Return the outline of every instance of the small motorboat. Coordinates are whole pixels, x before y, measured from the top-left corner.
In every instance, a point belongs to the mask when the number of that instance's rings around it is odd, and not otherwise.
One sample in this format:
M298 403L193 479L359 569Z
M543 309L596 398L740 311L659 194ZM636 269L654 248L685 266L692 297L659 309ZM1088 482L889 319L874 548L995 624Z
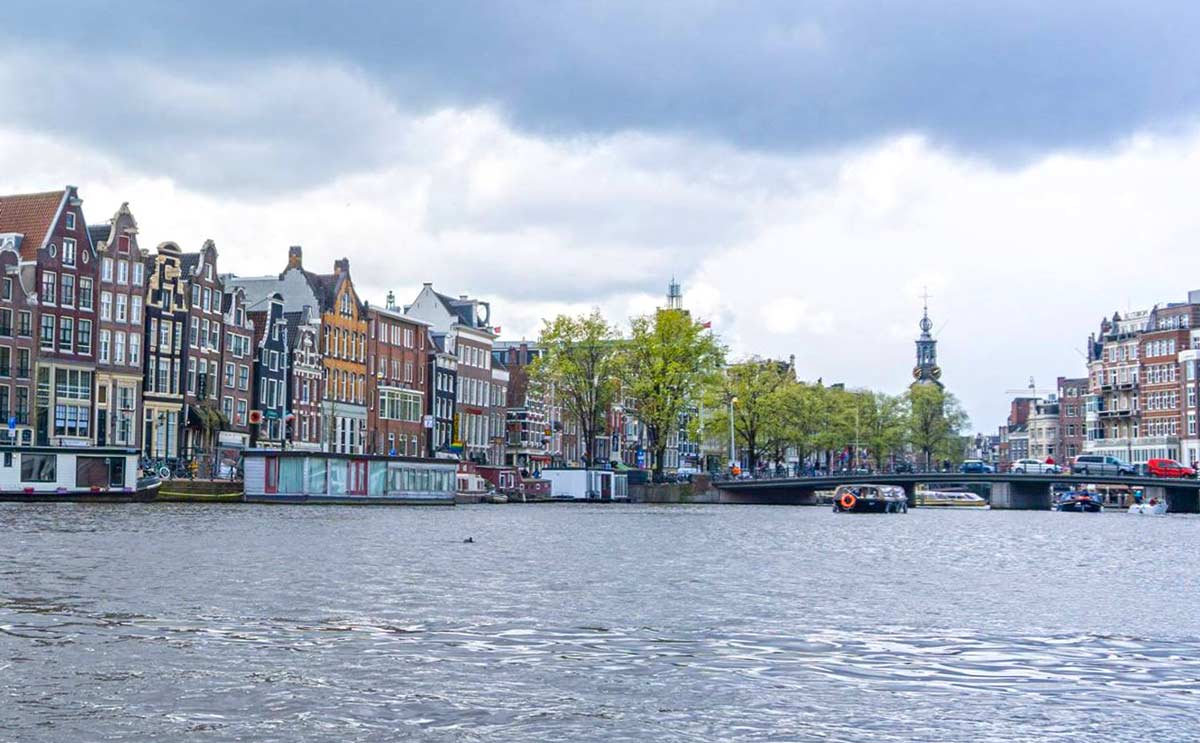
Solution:
M1076 512L1103 512L1103 506L1101 501L1088 492L1067 492L1062 494L1052 507L1057 511Z
M979 510L987 510L991 507L986 500L977 494L967 491L943 491L928 490L917 493L915 502L918 507L926 507L964 508Z
M833 499L833 512L907 513L907 497L902 487L889 485L841 485L836 489Z
M1168 508L1166 501L1160 501L1152 497L1148 502L1136 502L1131 505L1128 510L1128 514L1147 515L1166 515Z

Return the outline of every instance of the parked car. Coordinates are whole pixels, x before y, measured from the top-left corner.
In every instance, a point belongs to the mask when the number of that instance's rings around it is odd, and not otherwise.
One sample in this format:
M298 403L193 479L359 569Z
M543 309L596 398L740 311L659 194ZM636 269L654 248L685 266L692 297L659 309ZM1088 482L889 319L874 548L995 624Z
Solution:
M1059 465L1046 463L1036 459L1027 458L1025 459L1020 459L1012 463L1011 471L1015 473L1044 474L1059 474L1063 471Z
M1075 474L1118 475L1127 475L1132 476L1136 474L1136 470L1134 466L1114 457L1097 455L1081 455L1076 458L1071 471Z
M996 470L993 466L977 459L969 459L963 461L959 468L959 473L992 473Z
M1147 461L1147 469L1150 476L1168 478L1192 478L1196 477L1196 470L1191 467L1182 464L1174 460L1168 459L1154 458Z
M911 463L903 461L899 461L894 464L893 469L893 473L913 473L913 466Z

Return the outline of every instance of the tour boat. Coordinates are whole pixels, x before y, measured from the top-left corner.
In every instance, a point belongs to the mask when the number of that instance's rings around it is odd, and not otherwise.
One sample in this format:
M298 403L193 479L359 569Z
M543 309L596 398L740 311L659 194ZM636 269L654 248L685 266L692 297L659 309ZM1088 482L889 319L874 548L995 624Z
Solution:
M898 486L886 485L862 484L864 485L841 485L836 489L833 499L833 512L903 513L907 511L907 497L904 489Z
M963 508L981 510L990 509L990 504L982 497L972 492L966 491L942 491L926 490L916 494L916 505L922 507L934 507Z
M134 449L106 447L71 448L65 447L2 447L0 451L0 500L13 501L116 501L153 500L160 481L154 477L139 478L139 452Z
M1062 494L1052 507L1057 511L1078 512L1103 512L1103 506L1101 501L1088 492L1067 492Z
M1168 505L1166 501L1161 501L1152 498L1148 502L1142 503L1136 502L1131 505L1128 510L1128 514L1147 515L1166 515L1168 510Z
M246 502L265 503L432 505L454 505L456 462L448 460L393 456L346 454L294 450L249 449L244 452L244 471L243 498Z

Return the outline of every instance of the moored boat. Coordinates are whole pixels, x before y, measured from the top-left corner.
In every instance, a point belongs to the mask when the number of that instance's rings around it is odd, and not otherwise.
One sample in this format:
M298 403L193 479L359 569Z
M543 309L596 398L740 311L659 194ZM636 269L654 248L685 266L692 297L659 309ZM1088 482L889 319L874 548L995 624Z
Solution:
M440 459L374 455L342 454L294 450L250 449L244 452L244 501L260 503L280 503L414 505L454 505L456 462Z
M904 489L898 486L886 485L864 484L860 485L840 485L833 496L833 511L838 512L902 513L907 511L907 499Z
M1152 498L1147 502L1136 502L1131 505L1126 513L1140 515L1166 515L1168 511L1168 504L1163 501Z
M1068 512L1103 512L1102 502L1087 491L1070 491L1062 494L1053 505L1053 510Z
M139 455L136 449L105 447L72 448L66 447L2 447L0 451L0 501L152 501L160 483L156 476L140 477L138 467Z
M980 510L987 510L991 508L987 500L975 493L968 491L941 491L927 490L916 493L915 504L920 507L928 507L961 508Z

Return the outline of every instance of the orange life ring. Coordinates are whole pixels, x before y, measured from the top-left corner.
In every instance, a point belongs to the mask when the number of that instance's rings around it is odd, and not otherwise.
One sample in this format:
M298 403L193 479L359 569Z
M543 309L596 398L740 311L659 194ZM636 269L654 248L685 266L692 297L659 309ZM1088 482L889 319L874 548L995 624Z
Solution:
M848 510L852 510L857 501L856 496L851 493L847 492L840 497L839 502L843 509Z

